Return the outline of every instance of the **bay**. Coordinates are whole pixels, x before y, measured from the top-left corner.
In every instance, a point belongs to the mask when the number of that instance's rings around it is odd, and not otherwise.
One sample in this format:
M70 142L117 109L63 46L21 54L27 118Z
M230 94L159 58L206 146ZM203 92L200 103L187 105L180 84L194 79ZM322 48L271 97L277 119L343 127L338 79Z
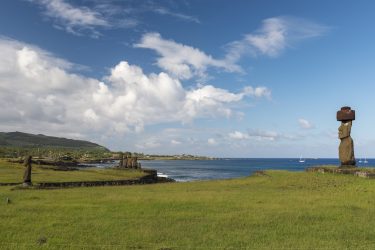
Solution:
M224 179L248 176L259 170L267 170L271 169L278 170L299 171L303 171L308 167L319 165L339 165L339 160L333 158L311 159L307 158L302 164L298 158L227 158L229 159L206 160L160 160L140 161L143 168L157 169L158 175L168 177L180 182L219 179ZM375 159L367 159L368 163L364 164L357 161L357 166L370 166L375 163ZM101 164L97 167L104 167L113 166L113 162L112 164Z

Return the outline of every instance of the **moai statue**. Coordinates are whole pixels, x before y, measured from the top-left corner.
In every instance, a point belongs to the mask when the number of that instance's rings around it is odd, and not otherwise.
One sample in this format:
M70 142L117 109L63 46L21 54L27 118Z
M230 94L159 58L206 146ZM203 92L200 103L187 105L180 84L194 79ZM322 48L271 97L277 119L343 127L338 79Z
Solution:
M134 157L133 164L133 168L137 169L138 166L137 157Z
M26 156L24 162L24 166L26 167L23 178L23 186L30 186L32 185L31 178L32 162L32 156Z
M120 162L119 160L119 168L122 168L124 163L123 162L123 157L124 157L123 153L120 153L119 158Z
M131 168L132 166L132 159L130 155L128 158L127 156L127 161L125 162L127 162L126 166L127 168Z
M342 107L340 111L337 112L337 120L342 122L338 130L338 136L341 141L339 147L339 159L341 163L341 167L355 167L356 163L354 155L354 146L353 141L350 135L351 132L352 122L355 118L355 111L348 107Z
M127 168L128 166L128 156L124 154L122 157L122 168Z
M129 168L134 168L134 159L132 156L130 159L130 164Z
M134 159L131 157L129 157L129 163L128 168L133 168L133 163Z

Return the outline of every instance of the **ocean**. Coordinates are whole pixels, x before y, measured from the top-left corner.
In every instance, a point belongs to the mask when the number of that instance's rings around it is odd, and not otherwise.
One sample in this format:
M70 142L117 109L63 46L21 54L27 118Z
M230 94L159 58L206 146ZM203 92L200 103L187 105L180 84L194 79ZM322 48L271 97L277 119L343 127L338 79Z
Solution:
M207 160L173 160L161 161L157 160L153 161L140 161L143 168L149 168L158 170L158 175L168 177L180 182L219 179L224 179L248 176L255 172L255 171L271 169L278 170L303 171L308 167L318 165L324 165L328 164L333 165L339 165L339 159L329 159L325 158L321 159L311 159L307 158L303 163L299 162L299 159L293 158L263 158L259 159L253 158L247 158L243 159L235 158L227 158L229 159ZM367 159L368 163L359 163L357 159L357 165L361 167L366 166L374 166L375 159ZM105 167L113 165L113 164L99 164L98 167Z

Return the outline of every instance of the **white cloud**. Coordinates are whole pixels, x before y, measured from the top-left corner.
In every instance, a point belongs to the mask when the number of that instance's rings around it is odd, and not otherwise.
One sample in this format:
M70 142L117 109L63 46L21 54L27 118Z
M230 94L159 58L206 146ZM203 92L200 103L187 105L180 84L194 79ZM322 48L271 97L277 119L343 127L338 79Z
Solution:
M2 108L0 112L0 130L18 130L30 132L49 132L53 134L78 133L82 134L97 133L102 135L107 134L123 133L129 131L141 132L148 125L175 122L190 122L198 118L213 117L230 117L236 109L237 104L251 97L267 97L269 92L262 87L254 88L249 86L239 93L234 93L211 85L201 86L191 89L185 89L180 81L163 72L156 74L145 75L141 68L122 61L112 68L109 75L103 78L103 82L96 79L71 73L72 64L57 58L42 49L9 39L0 39L0 104ZM151 146L144 143L144 147Z
M136 144L136 148L141 149L151 149L160 147L162 145L161 143L154 140L149 140L151 141L147 141L141 144Z
M314 128L314 125L309 122L308 120L301 118L299 119L298 120L299 126L304 129L309 129Z
M197 23L200 23L199 19L196 17L180 13L173 11L171 11L163 7L159 7L161 6L154 8L151 9L152 11L161 15L168 15L179 19L185 21Z
M244 88L244 93L245 93L250 96L253 96L259 98L265 97L267 98L271 98L271 91L266 87L262 87L264 86L254 88L250 86L248 86Z
M182 144L182 142L177 140L173 140L175 139L171 140L171 144L174 145L178 145Z
M75 35L88 35L94 38L98 38L102 34L97 29L120 28L129 28L138 25L138 21L134 18L129 16L124 16L125 8L113 4L109 2L96 3L92 8L85 6L75 6L64 0L29 0L30 2L35 3L42 7L44 16L45 16L52 20L55 28L64 30Z
M228 134L228 135L230 139L237 139L239 140L248 139L251 137L248 134L237 131L235 131Z
M186 100L183 108L185 116L185 121L189 121L194 117L201 117L210 116L214 117L218 115L229 117L233 114L230 106L232 103L236 103L242 100L247 96L258 97L269 97L270 91L266 88L262 87L253 88L250 86L246 87L242 92L236 94L224 89L217 88L211 85L207 85L200 88L188 91L186 94ZM263 91L257 91L257 89L263 89L263 88L267 90ZM255 91L249 91L249 89L253 90Z
M164 39L157 33L148 33L142 36L140 43L133 45L138 48L145 48L155 50L160 56L156 62L159 67L176 77L180 79L188 79L197 76L201 77L205 76L206 71L209 66L212 67L221 68L229 72L241 72L242 70L238 65L224 60L215 59L211 56L206 54L198 49L169 40Z
M280 134L274 131L268 131L258 130L256 131L249 131L248 134L251 137L249 138L253 138L256 140L263 141L261 140L274 141L282 137Z
M149 1L148 2L134 1L114 1L110 0L104 1L83 1L79 7L74 1L62 0L25 0L41 6L43 16L53 22L53 27L78 36L84 35L88 35L95 39L102 36L101 30L106 29L131 28L142 24L142 17L145 13L148 17L150 13L171 17L179 20L196 23L200 23L198 18L190 15L184 14L172 9L168 9L169 2L162 3Z
M100 34L93 29L96 27L107 27L111 26L109 22L98 12L93 10L86 7L80 7L74 6L68 3L63 0L29 0L39 4L45 8L44 14L49 17L54 19L57 25L62 26L67 31L73 34L81 34L82 30L90 30L93 36L97 36Z
M274 17L263 20L263 24L256 32L252 33L246 34L242 40L234 41L228 44L228 50L226 56L222 59L216 59L196 48L162 38L159 33L148 33L144 34L140 42L134 45L136 48L144 48L154 50L159 56L156 62L157 66L180 79L189 79L195 76L202 77L206 76L206 72L209 67L223 69L228 72L243 72L243 70L237 63L240 58L246 54L259 55L264 55L274 57L278 55L288 47L292 46L297 42L306 39L320 36L327 32L329 28L304 19L288 17Z
M213 138L209 138L207 141L208 144L211 145L216 145L217 143L217 141Z
M246 53L265 55L273 57L277 56L288 47L290 47L297 42L306 39L321 36L327 32L329 28L301 18L283 17L274 17L263 20L262 26L255 33L246 34L242 40L232 42L228 45L229 49L227 56L228 61L235 62Z
M281 50L285 48L286 44L286 37L287 27L282 19L276 18L271 18L263 21L263 25L258 34L250 34L246 36L245 40L251 45L255 48L261 53L266 55L273 56L277 55Z
M273 141L281 139L293 139L296 137L294 136L279 133L274 131L254 130L250 130L246 132L235 131L228 133L228 138L231 140L246 140L267 141Z

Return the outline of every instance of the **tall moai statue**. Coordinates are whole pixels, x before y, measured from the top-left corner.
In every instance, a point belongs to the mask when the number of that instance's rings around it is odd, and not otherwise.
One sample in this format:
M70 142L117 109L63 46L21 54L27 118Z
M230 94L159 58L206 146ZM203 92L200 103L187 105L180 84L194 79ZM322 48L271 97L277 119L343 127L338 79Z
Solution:
M123 166L123 158L124 156L122 152L119 154L119 166L117 167L122 168Z
M341 163L341 167L355 167L356 163L354 155L354 146L353 141L350 135L351 133L352 121L355 120L355 110L353 110L349 107L346 106L341 108L337 113L337 121L341 121L341 125L338 129L338 136L341 141L339 147L339 159Z
M133 157L133 159L132 168L137 169L138 167L138 161L137 163L138 159L137 157Z
M26 156L24 162L24 166L26 167L23 178L23 185L26 186L31 186L32 184L31 180L32 160L32 156Z

